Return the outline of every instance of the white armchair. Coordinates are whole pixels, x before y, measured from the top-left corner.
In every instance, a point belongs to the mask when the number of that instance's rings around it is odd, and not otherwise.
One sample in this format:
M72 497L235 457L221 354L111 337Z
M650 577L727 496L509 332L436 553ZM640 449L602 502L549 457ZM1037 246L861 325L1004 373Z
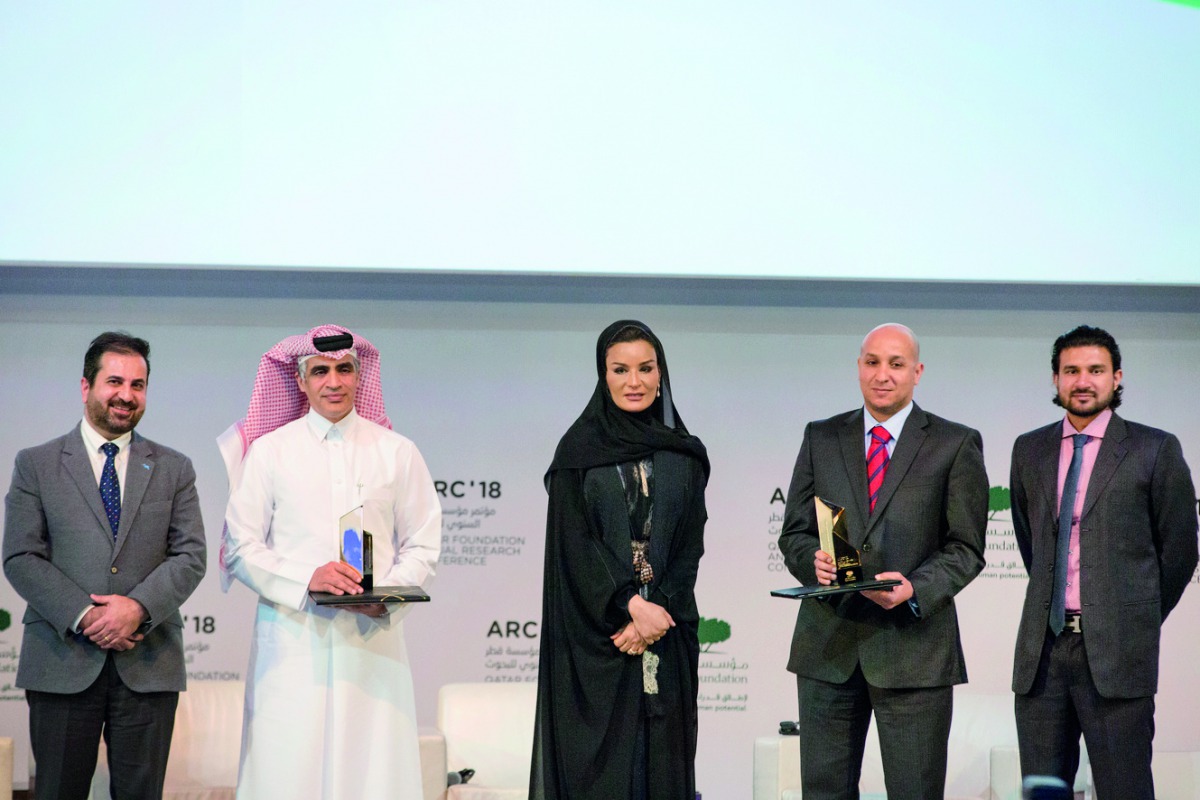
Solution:
M1176 752L1158 751L1153 754L1152 765L1157 800L1195 800L1200 797L1200 752Z
M188 683L188 690L180 693L164 788L164 800L234 800L239 762L243 706L244 683L240 681L193 681ZM110 773L106 757L106 749L102 742L92 785L91 799L102 800L109 798Z
M994 746L990 754L990 800L1022 800L1022 777L1018 747L1014 745ZM1073 789L1076 798L1091 800L1090 783L1090 769L1086 748L1081 746L1080 763Z
M757 738L754 743L753 764L753 783L752 800L801 800L799 736L770 735Z
M0 737L0 800L12 800L14 743L12 737Z
M536 700L536 683L465 683L444 685L438 694L438 727L445 740L448 771L457 771L468 768L476 770L471 782L447 787L443 800L527 800L530 773Z
M1008 769L1001 780L1015 781L1016 795L996 794L993 788L996 778L992 747L1011 746L1015 754L1016 737L1012 695L1007 693L987 694L955 691L953 719L948 747L947 797L968 800L1009 800L1020 797L1020 777L1019 760L1013 769L1011 763L1002 760L1001 766ZM759 737L755 742L753 800L801 800L799 736L775 736ZM883 800L886 796L877 733L873 724L868 736L860 786L862 800Z
M239 766L245 684L241 681L194 681L189 681L187 691L180 693L163 794L164 800L234 800ZM445 797L446 771L446 753L444 740L438 731L421 730L420 735L421 766L425 800L441 800ZM102 743L92 785L91 800L109 799L109 773L105 750Z

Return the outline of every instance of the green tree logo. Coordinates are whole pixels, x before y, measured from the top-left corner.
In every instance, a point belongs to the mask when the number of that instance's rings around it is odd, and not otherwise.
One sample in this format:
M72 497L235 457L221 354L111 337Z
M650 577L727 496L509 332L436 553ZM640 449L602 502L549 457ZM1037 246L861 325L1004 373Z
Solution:
M989 520L994 519L997 513L1003 511L1007 511L1011 509L1011 492L1009 488L1000 486L994 486L989 488Z
M11 626L12 620L10 613L4 609L0 609L0 632L6 630Z
M719 619L700 617L698 624L698 637L702 652L708 652L712 645L729 640L731 636L731 627L728 622Z

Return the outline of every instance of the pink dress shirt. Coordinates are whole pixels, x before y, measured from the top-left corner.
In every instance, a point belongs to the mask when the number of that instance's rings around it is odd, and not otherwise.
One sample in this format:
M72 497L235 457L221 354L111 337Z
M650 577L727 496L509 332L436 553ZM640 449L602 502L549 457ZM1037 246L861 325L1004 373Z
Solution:
M1058 503L1061 507L1062 492L1073 454L1073 442L1071 437L1079 433L1087 434L1090 438L1083 448L1083 461L1074 505L1069 546L1065 608L1068 613L1078 613L1081 608L1079 584L1080 568L1080 519L1085 501L1089 482L1104 435L1113 413L1110 408L1104 410L1081 431L1076 431L1068 418L1064 417L1058 469Z

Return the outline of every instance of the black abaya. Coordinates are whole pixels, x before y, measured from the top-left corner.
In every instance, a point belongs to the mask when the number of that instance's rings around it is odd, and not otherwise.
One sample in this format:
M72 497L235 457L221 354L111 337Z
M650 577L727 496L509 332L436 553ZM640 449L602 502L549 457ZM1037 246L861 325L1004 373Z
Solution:
M639 740L645 749L647 797L653 800L693 800L697 723L698 617L694 589L706 518L704 495L709 463L702 444L687 433L673 407L661 344L640 323L620 322L603 332L597 346L598 386L590 404L560 444L546 481L549 494L537 711L530 792L530 800L620 800L633 797L632 784ZM631 553L630 510L616 465L648 457L653 459L653 514L648 557L654 574L645 598L665 608L677 624L647 650L658 657L656 695L644 693L642 657L621 653L609 638L629 622L628 603L638 589ZM604 354L613 335L628 324L646 331L658 354L663 397L645 414L627 414L613 404L604 380Z

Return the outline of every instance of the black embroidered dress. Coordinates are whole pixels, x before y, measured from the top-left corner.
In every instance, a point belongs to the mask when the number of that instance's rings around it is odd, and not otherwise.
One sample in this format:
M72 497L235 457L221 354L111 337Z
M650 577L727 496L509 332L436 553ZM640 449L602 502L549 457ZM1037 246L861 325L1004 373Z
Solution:
M602 333L596 349L599 384L586 410L562 439L546 479L549 494L537 714L530 791L530 800L693 800L695 790L696 710L698 651L695 581L703 544L708 460L701 442L687 433L671 402L665 361L659 341L640 323L622 320ZM627 414L613 404L604 379L604 357L613 335L631 325L644 331L658 353L662 395L652 408L641 414ZM640 656L622 654L609 638L629 621L628 604L635 592L666 609L677 624Z

